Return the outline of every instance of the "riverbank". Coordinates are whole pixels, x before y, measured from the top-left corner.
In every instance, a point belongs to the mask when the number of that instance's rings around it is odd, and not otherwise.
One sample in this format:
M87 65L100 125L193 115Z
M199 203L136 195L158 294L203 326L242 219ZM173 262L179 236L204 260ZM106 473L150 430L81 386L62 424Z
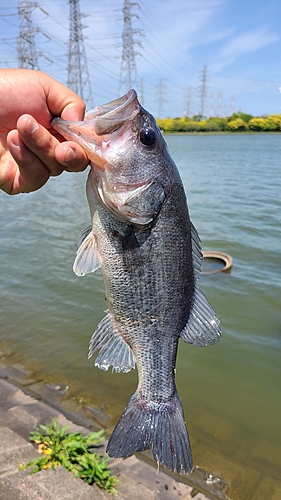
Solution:
M20 364L9 364L0 351L0 498L7 500L72 500L75 496L76 500L109 500L113 498L120 500L192 500L242 500L241 491L245 490L252 491L247 500L279 500L281 496L281 481L261 479L260 481L253 476L253 484L245 484L245 472L243 467L238 468L236 464L229 464L229 477L236 476L236 491L232 491L224 480L197 466L190 475L178 475L170 473L165 469L158 471L149 452L139 453L127 459L110 459L110 470L120 480L117 496L112 496L95 487L87 485L67 471L59 469L59 474L54 474L54 471L48 470L30 476L28 471L18 471L19 463L26 463L39 455L29 441L29 433L41 423L46 424L56 417L60 425L68 424L68 431L87 433L104 428L97 419L103 420L94 407L78 405L70 407L65 398L65 392L59 384L46 384L29 372ZM107 440L98 451L102 457L105 453ZM213 451L213 462L218 460L217 454ZM25 489L29 492L29 496L24 496ZM19 489L23 495L19 497Z
M80 411L70 411L65 408L63 402L63 394L59 386L41 385L39 390L40 380L32 379L32 375L25 370L23 366L16 364L11 365L0 362L0 498L7 500L70 500L88 500L92 499L99 500L116 498L120 500L190 500L194 498L198 500L228 500L225 490L226 484L204 471L196 468L192 474L187 476L180 476L167 473L163 470L158 471L151 461L148 453L139 454L125 459L110 459L110 469L120 482L117 487L118 493L115 497L101 490L95 486L90 486L60 467L56 471L45 470L30 476L29 471L18 471L20 463L26 463L38 456L38 452L29 442L29 433L41 423L46 424L56 417L60 425L68 424L68 432L74 432L78 431L86 434L99 428L95 418L88 409L83 417ZM101 456L105 455L106 441L97 451Z
M210 132L214 131L217 132L224 131L232 133L248 131L256 133L257 132L281 132L281 114L270 115L266 117L254 117L251 115L240 112L228 117L216 117L212 116L208 118L199 115L191 117L184 117L157 119L156 120L161 130L165 132Z

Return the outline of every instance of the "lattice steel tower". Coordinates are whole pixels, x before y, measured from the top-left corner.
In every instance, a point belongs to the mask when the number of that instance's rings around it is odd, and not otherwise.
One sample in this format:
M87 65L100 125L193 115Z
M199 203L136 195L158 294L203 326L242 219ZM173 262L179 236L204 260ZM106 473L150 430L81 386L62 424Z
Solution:
M36 48L35 35L41 30L33 26L32 17L32 12L37 8L41 8L37 2L20 1L18 5L18 12L20 20L20 34L18 40L18 59L20 68L31 69L35 69L39 70L38 58L41 56L41 53L37 52Z
M207 95L207 66L204 66L202 71L200 73L201 86L199 87L200 105L200 109L199 114L201 117L201 119L203 119L205 115L205 110Z
M86 27L82 25L82 17L86 17L86 15L81 13L80 10L79 0L69 0L70 10L70 32L68 54L68 86L82 98L86 103L88 108L93 105L93 98L87 61L84 43L83 30Z
M140 6L136 3L131 2L128 0L124 0L124 4L122 9L124 22L122 36L122 54L121 65L120 80L119 89L121 92L122 88L125 92L132 88L132 86L136 83L137 77L137 72L135 58L137 54L134 49L134 47L137 43L140 47L141 45L140 41L135 40L134 37L135 34L142 34L142 30L137 30L132 28L132 17L139 17L130 10L135 6Z

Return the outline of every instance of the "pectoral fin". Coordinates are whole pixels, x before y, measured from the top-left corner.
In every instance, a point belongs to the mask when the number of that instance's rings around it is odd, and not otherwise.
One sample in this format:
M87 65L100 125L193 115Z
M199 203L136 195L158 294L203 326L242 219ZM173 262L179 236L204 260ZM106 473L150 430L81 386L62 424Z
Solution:
M215 312L203 293L198 287L195 287L194 299L188 322L186 326L181 333L180 336L185 342L195 345L197 347L212 345L218 341L221 335L220 324Z
M96 270L101 266L101 259L98 250L97 243L97 239L90 226L82 232L76 257L73 265L73 269L74 273L78 276L83 276Z

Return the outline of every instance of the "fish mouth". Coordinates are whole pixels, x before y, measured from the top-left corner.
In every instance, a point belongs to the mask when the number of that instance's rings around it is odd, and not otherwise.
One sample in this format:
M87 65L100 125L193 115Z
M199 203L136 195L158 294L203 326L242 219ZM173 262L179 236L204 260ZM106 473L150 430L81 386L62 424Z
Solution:
M132 88L124 96L105 104L94 108L86 113L84 121L72 122L64 120L58 117L54 118L51 123L54 129L58 131L65 139L77 142L85 151L92 162L103 170L107 160L103 156L103 150L110 140L109 136L115 132L120 130L123 126L134 119L140 111L140 106L138 100L136 91Z

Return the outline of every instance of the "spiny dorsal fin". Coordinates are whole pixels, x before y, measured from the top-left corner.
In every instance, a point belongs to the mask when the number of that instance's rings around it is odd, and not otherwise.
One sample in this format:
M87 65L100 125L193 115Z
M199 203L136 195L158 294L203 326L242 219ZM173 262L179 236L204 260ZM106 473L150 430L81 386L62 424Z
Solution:
M202 269L203 257L202 250L201 252L200 238L196 229L192 223L191 224L191 236L192 250L192 254L194 273L195 278L197 278Z

